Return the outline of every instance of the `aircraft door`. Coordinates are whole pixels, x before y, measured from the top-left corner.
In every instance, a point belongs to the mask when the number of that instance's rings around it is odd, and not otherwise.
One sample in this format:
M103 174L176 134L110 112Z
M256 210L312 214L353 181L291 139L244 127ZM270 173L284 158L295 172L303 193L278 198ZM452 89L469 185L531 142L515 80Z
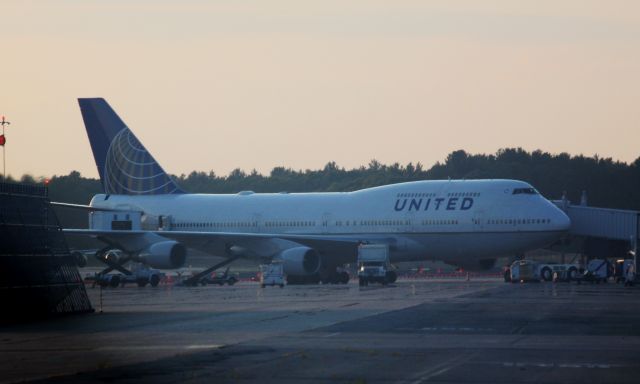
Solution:
M263 231L263 227L262 216L261 214L253 214L252 218L251 229L252 227L252 232L258 233Z
M322 219L320 224L321 226L321 231L323 234L327 234L330 232L332 224L331 221L332 217L331 213L326 212L322 215Z
M419 224L416 218L416 217L415 213L411 212L405 216L405 220L404 225L406 229L407 227L407 232L415 232L419 231Z
M485 215L486 217L484 210L476 210L474 213L473 219L474 227L475 230L480 232L484 231L485 219Z

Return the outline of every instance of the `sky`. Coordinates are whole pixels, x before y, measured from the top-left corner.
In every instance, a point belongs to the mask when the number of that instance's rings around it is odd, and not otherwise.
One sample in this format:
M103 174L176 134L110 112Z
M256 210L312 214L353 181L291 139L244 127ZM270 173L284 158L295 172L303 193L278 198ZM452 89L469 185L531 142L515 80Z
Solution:
M74 0L21 1L3 0L0 5L0 113L13 123L6 129L6 165L8 175L59 176L76 169L89 178L98 176L77 103L78 97L104 97L168 173L181 174L196 170L225 175L236 168L268 174L275 165L299 169L320 169L330 160L347 169L364 165L374 158L385 164L419 162L428 167L459 148L471 153L492 153L507 147L605 157L630 163L640 156L640 1L601 0L372 1L324 0L320 1Z

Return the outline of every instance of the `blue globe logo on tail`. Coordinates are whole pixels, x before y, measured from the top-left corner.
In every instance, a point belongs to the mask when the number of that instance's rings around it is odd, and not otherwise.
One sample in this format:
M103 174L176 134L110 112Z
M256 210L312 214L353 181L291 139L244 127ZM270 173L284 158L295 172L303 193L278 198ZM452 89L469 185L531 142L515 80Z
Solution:
M127 127L119 132L112 141L108 151L104 167L104 185L107 193L120 194L142 194L175 193L178 189L171 178L166 174L155 160L141 144Z
M110 194L143 195L150 195L184 193L166 172L162 168L108 104L104 99L99 98L79 99L82 115L105 193Z

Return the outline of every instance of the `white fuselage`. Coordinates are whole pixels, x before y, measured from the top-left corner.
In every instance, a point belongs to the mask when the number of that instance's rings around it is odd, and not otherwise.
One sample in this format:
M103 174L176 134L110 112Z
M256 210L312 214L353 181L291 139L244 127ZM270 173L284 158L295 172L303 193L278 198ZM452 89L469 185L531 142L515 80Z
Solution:
M514 180L464 180L460 181L419 181L396 184L343 193L260 193L242 192L234 195L206 194L181 194L148 196L96 195L91 202L92 207L139 210L144 212L147 228L158 225L158 218L162 216L163 229L168 231L291 234L317 235L329 238L355 239L368 242L383 242L390 245L392 261L427 260L441 260L462 265L475 261L510 255L545 246L557 240L570 227L569 219L562 211L540 195L527 183ZM258 247L252 251L262 257L272 256L279 247ZM284 242L279 248L290 246Z

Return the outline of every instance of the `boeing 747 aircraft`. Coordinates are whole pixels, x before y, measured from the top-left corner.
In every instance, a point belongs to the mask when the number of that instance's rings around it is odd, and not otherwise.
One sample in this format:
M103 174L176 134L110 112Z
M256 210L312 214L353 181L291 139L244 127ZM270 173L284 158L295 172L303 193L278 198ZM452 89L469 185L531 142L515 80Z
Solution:
M492 267L497 257L516 254L546 246L558 240L570 227L569 218L527 183L515 180L459 180L407 182L342 193L254 193L246 190L235 194L194 194L183 191L161 167L103 98L86 98L78 100L104 191L91 200L89 208L95 214L114 215L110 225L95 225L87 230L65 230L97 237L110 248L122 250L132 260L142 261L157 268L178 268L184 264L190 248L226 258L246 257L266 261L281 260L290 281L339 282L349 278L338 267L356 261L358 245L364 243L388 244L392 261L440 260L469 269L486 269ZM123 214L139 217L140 224L122 227L122 223L132 222L132 218L122 219Z

